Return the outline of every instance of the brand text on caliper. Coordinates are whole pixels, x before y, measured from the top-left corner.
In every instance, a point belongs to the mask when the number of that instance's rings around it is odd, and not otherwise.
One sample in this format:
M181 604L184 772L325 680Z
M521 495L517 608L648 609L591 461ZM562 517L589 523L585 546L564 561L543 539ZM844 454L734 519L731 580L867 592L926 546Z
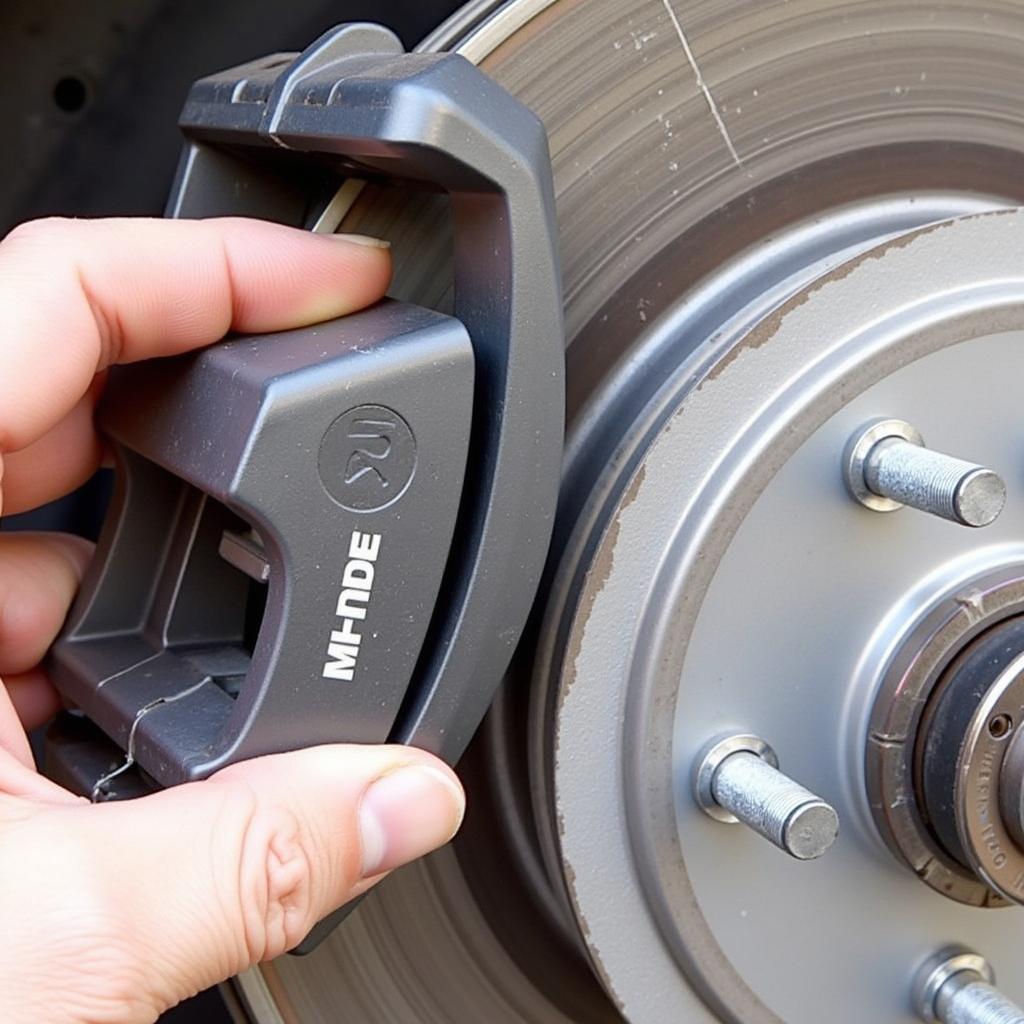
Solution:
M375 566L381 543L381 535L353 531L349 546L349 558L344 569L341 588L336 607L336 614L341 621L338 629L332 629L322 676L329 679L347 681L353 680L362 642L361 623L365 620L374 582Z

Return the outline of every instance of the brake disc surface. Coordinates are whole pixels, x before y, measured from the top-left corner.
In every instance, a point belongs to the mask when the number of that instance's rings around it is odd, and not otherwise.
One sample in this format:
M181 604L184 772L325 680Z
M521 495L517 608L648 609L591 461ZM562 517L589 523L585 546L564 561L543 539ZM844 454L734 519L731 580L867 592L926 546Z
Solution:
M821 1008L800 971L779 974L777 964L813 955L816 932L789 929L788 907L772 903L800 871L801 898L820 915L844 916L868 875L823 875L826 864L794 865L753 843L724 854L713 823L695 818L685 791L667 798L683 757L713 724L738 726L757 713L748 696L777 686L778 736L789 764L834 796L858 755L846 662L838 663L827 712L806 699L817 679L786 677L823 645L810 612L844 581L825 549L801 566L805 589L795 596L782 542L799 523L801 492L835 502L837 485L786 465L791 491L756 504L763 538L778 530L778 551L738 539L696 620L693 661L721 665L714 677L637 663L621 674L597 671L598 661L629 650L627 621L610 619L601 646L583 651L587 622L616 594L618 510L653 518L669 536L685 512L672 466L689 458L685 447L669 457L671 429L654 446L662 461L636 473L641 457L685 395L695 353L726 383L751 357L733 359L732 344L704 345L727 324L733 341L774 305L878 240L932 221L1020 201L1019 158L1024 146L1024 86L1018 71L1024 12L1008 4L796 3L516 0L481 22L482 4L434 42L462 51L541 114L549 131L556 181L567 306L570 423L563 500L546 611L531 655L518 666L468 761L472 811L457 847L397 874L313 956L275 963L239 983L254 1021L531 1021L820 1021ZM881 983L887 1008L935 921L914 901L935 899L939 918L958 911L916 883L870 841L864 797L852 792L842 798L864 812L837 854L841 864L872 857L879 887L909 885L909 929L892 940L907 962L856 957L879 923L866 912L839 932L829 955L845 973L813 984L845 983L865 998L829 1006L830 1020L896 1019L867 998ZM443 202L367 186L344 226L392 240L398 297L443 306L449 243ZM712 453L741 427L728 411L731 392L720 383L688 415L690 449ZM941 415L957 396L925 393L909 368L886 385L891 414ZM776 470L796 444L765 426L743 450ZM729 647L724 623L757 635L771 656L756 673ZM634 617L649 606L656 581L669 608L672 590L651 565L636 587ZM664 862L706 865L682 888L678 873L663 879L651 846L674 851ZM743 575L744 557L759 568L742 608L724 581ZM983 388L966 363L923 373L954 374L959 388ZM799 377L816 357L813 346L795 353L786 373ZM672 627L651 634L651 653L675 650ZM1011 358L1005 338L986 341L994 360ZM882 621L895 593L874 603L872 621ZM660 685L656 714L636 693L654 693ZM956 359L955 349L921 359ZM930 523L912 543L926 546Z
M988 951L1010 993L1020 998L1013 966L1024 927L1019 911L979 909L938 896L890 859L863 809L864 705L870 705L885 658L880 654L909 613L943 591L962 589L978 568L1020 560L1019 528L1012 515L980 539L969 530L904 509L899 517L865 513L846 493L837 467L846 439L881 410L897 408L939 441L967 446L990 464L1012 467L1019 456L1014 432L1021 339L1022 277L1011 269L1023 218L1014 210L943 222L871 249L801 290L698 379L645 455L600 542L572 623L560 676L554 763L562 849L580 919L629 1019L657 1022L679 1019L760 1022L915 1020L907 1008L908 978L921 958L952 934ZM732 732L767 736L790 772L838 807L844 831L834 850L812 865L780 857L749 831L727 834L702 814L691 797L691 770L707 738ZM691 993L695 987L718 1013L702 1008ZM637 948L645 950L643 974L635 970ZM1011 479L1010 506L1024 499Z

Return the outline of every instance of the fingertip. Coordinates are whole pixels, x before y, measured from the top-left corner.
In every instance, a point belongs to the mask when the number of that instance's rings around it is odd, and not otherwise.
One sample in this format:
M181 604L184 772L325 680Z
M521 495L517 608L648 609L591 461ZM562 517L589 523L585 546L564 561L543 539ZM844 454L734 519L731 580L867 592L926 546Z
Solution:
M319 833L332 836L338 850L345 850L346 869L342 873L347 889L358 881L382 874L432 851L448 842L460 828L465 809L465 793L454 771L434 755L415 748L393 744L377 745L342 744L320 746L241 762L217 773L212 779L228 782L243 781L257 791L268 793L284 785L301 796L307 819L331 823L315 830Z
M429 853L450 841L459 829L464 815L465 801L461 788L448 773L431 764L412 762L378 778L367 788L360 803L358 820L362 855L361 873L363 878L369 878L401 866Z
M38 667L3 679L9 697L24 730L31 731L50 721L61 709L61 700L44 669Z
M385 244L371 244L347 236L321 235L293 228L262 222L233 220L222 225L234 292L233 326L236 330L262 332L304 326L346 315L374 303L383 296L390 282L392 269L389 247Z
M95 549L94 543L80 536L64 532L53 532L40 535L49 538L64 556L80 578L91 560Z
M392 263L389 243L363 236L327 235L306 235L324 244L327 250L327 264L323 291L317 298L317 305L309 311L307 322L312 323L344 315L369 306L383 297L391 281Z
M409 759L408 763L412 764L436 778L439 782L447 787L454 802L460 806L459 817L460 824L465 810L465 790L461 781L454 769L439 757L427 751L415 747L396 745L391 745L391 749L401 752L402 756Z
M57 634L65 618L91 554L91 545L83 539L64 534L26 532L0 533L0 673L15 674L26 671L38 664Z
M95 543L72 533L53 531L19 531L11 540L10 548L0 543L0 563L3 556L10 553L11 548L18 550L26 557L34 558L38 562L41 575L38 579L61 584L61 593L72 599L76 590L94 553ZM57 579L52 565L48 564L50 554L61 560L62 568L70 569L70 580ZM71 590L65 585L70 582Z
M0 380L0 446L6 453L26 448L66 417L88 391L96 373L115 363L172 355L220 340L229 330L257 333L286 330L341 316L374 303L386 292L392 267L387 248L348 238L337 239L277 223L244 218L36 221L11 232L0 249L0 343L5 371ZM87 450L74 464L81 467L98 453Z

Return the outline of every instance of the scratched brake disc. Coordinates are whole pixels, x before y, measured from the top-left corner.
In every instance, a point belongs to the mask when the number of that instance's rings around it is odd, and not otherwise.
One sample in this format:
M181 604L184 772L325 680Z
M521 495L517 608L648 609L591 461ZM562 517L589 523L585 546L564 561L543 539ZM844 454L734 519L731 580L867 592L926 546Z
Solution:
M902 591L862 588L835 612L859 623L832 679L797 677L793 664L827 665L834 620L815 620L883 527L842 492L836 439L875 411L861 396L854 419L829 419L870 388L853 384L821 422L837 424L817 452L834 474L824 483L794 458L795 439L774 421L730 444L740 431L730 381L758 393L745 339L765 338L782 303L798 308L833 270L924 224L1022 202L1019 163L1024 146L1024 83L1018 74L1024 10L996 2L923 7L902 1L668 4L659 0L517 0L470 6L425 45L461 51L537 111L548 128L554 164L566 300L569 423L562 498L551 563L532 633L462 769L470 791L470 815L455 847L397 874L311 957L278 962L239 979L236 989L252 1021L489 1022L727 1022L915 1020L900 993L932 942L960 935L998 960L1021 937L1014 910L977 910L943 898L903 869L877 839L862 782L863 735L870 709L857 702L852 668ZM722 831L693 804L688 773L700 739L717 730L769 731L783 766L831 801L844 819L840 843L817 864L797 864L742 830ZM660 605L685 619L681 549L695 522L679 481L699 476L686 446L672 446L672 418L682 407L700 409L685 435L692 450L769 468L787 489L762 502L753 483L730 506L728 480L705 495L710 533L753 503L764 518L756 540L708 541L708 565L734 589L693 590L702 672L692 679L672 621L654 618ZM397 297L443 308L450 283L444 201L367 185L334 209L345 230L384 235L393 242ZM968 345L946 351L935 341L934 354L887 387L879 414L929 421L958 399L941 381L978 383ZM899 578L905 589L960 558L974 568L978 535L901 510L891 521L920 559ZM830 303L815 299L821 345L795 346L777 381L801 378L806 398L824 389L809 368L851 324L829 319L848 300L866 324L875 306L856 289ZM959 446L974 460L1009 456L985 447L984 403L974 402L964 437L922 430L930 443ZM834 511L834 549L801 547L791 524L818 511L808 493ZM1008 374L1015 355L993 341L980 364ZM878 909L887 902L906 925L887 946ZM878 259L906 284L921 266ZM980 262L993 238L958 240ZM890 314L906 297L897 286L875 312ZM826 934L808 925L826 916L843 926ZM647 651L631 642L643 618ZM734 588L748 568L749 596ZM756 422L756 402L741 413Z

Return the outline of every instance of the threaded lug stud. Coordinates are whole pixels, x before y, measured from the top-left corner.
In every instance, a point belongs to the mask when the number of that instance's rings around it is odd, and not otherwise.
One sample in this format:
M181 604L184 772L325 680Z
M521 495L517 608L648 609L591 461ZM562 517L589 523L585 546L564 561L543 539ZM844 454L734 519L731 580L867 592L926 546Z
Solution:
M913 989L914 1011L928 1024L1024 1024L1024 1011L996 989L994 972L986 960L978 954L962 946L949 946L930 957L917 973Z
M867 424L852 437L844 454L844 476L849 492L862 504L876 511L889 511L908 506L965 526L980 527L992 524L1005 506L1006 486L1000 476L988 468L926 448L919 432L908 423L894 419L881 419Z
M821 856L834 844L839 828L838 815L832 806L778 770L778 760L770 746L758 737L749 735L735 735L716 741L707 747L698 759L694 781L697 803L714 819L729 823L742 822L777 847L798 860L812 860Z

